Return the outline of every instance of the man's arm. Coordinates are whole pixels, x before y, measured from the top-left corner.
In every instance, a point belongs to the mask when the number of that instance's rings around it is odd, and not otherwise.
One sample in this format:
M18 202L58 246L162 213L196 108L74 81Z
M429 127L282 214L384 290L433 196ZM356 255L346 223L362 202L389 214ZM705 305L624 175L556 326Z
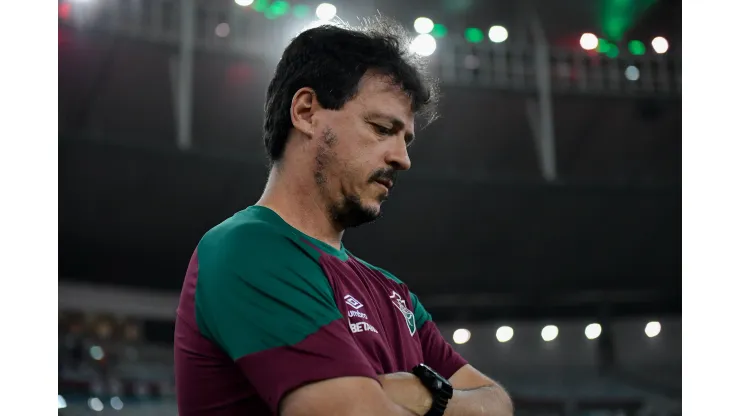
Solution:
M513 405L506 391L494 381L484 375L468 364L456 372L449 380L455 390L445 412L445 416L513 416ZM431 394L422 384L417 377L410 373L396 373L379 376L380 381L387 395L396 403L420 416L424 415L431 408L432 400Z
M511 400L506 392L501 386L472 367L464 358L460 356L444 338L428 313L415 295L411 293L417 325L420 325L419 336L422 347L424 363L449 380L455 390L452 398L444 415L480 415L509 416L513 414L513 406ZM421 403L417 402L407 407L417 409ZM416 391L416 387L409 387L411 391ZM398 397L391 393L392 398Z
M455 390L452 398L445 413L448 416L469 416L478 415L509 416L513 415L513 404L508 394L503 387L468 364L455 373L449 380Z
M369 378L357 377L341 377L322 381L303 386L288 394L281 402L279 415L284 416L344 415L351 416L414 416L415 414L392 401L377 382Z

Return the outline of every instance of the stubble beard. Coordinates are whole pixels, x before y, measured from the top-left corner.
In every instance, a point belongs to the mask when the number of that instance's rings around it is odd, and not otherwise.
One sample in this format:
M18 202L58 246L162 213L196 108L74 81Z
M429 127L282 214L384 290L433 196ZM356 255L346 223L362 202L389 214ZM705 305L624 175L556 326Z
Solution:
M355 227L372 222L380 217L380 212L364 206L359 196L355 194L343 194L339 201L332 199L330 190L328 188L328 169L332 163L337 164L337 154L333 149L338 139L336 135L330 128L326 128L322 133L321 142L315 159L316 163L314 173L314 179L321 193L328 202L327 206L329 217L339 226L343 229Z

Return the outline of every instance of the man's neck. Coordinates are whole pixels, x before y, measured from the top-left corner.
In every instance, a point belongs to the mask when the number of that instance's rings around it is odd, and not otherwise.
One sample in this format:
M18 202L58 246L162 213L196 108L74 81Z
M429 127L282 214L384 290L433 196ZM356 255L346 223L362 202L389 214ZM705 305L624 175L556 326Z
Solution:
M318 191L312 175L298 175L273 166L270 173L265 190L256 204L270 209L277 213L285 222L307 235L324 242L338 249L341 247L341 239L344 232L331 219L326 206Z

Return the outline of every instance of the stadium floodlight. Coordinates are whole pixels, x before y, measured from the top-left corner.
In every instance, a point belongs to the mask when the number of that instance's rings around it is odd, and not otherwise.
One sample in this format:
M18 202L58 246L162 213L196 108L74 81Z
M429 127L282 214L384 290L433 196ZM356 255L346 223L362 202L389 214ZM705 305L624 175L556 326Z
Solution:
M447 33L447 29L444 25L439 23L435 23L433 28L430 34L435 37L437 38L441 38L445 37Z
M584 33L580 39L580 43L581 47L585 50L592 50L596 49L599 45L599 41L597 37L592 33Z
M113 396L110 400L111 407L115 410L121 410L123 407L123 401L117 396Z
M585 335L589 340L593 340L597 338L601 335L602 329L601 325L597 323L592 323L588 325L587 325L585 329Z
M638 80L640 76L640 72L638 68L632 65L629 65L625 70L625 76L628 80L632 81L636 81Z
M553 341L558 335L559 331L557 326L553 325L547 325L542 329L541 334L543 340L547 342Z
M329 21L335 17L337 13L337 7L330 3L322 3L317 6L316 11L316 15L319 20L324 21Z
M88 399L88 405L91 410L98 412L102 411L104 409L104 405L100 399L96 397L91 397L93 398Z
M105 355L103 350L100 346L96 345L93 345L90 349L89 351L90 355L93 359L98 361L103 359Z
M413 40L410 46L412 52L422 56L429 56L433 54L436 49L436 41L432 35L428 34L420 34Z
M633 40L628 43L628 50L634 55L644 55L646 50L644 43L638 40Z
M504 343L509 341L513 338L514 332L513 328L509 326L502 326L497 329L496 333L496 337L499 342Z
M414 22L414 28L417 33L422 34L427 34L431 32L434 28L434 22L430 18L424 17L418 17Z
M661 325L658 321L654 321L647 323L647 324L645 328L645 334L649 337L651 338L657 336L661 331Z
M653 39L651 43L653 48L656 53L661 54L666 53L669 47L669 43L668 42L664 37L658 36Z
M240 6L247 6L251 5L254 1L255 0L235 0L235 3Z
M506 28L502 26L498 25L494 25L489 29L488 36L491 41L495 43L500 43L506 41L508 37L508 32Z
M228 36L230 32L230 27L228 23L222 22L217 25L215 29L215 35L219 37L224 38Z
M484 35L482 31L478 28L474 27L470 27L465 29L464 36L467 41L471 43L481 43L484 39Z
M457 344L463 344L469 341L471 337L471 333L468 329L461 328L454 331L453 336L453 341Z

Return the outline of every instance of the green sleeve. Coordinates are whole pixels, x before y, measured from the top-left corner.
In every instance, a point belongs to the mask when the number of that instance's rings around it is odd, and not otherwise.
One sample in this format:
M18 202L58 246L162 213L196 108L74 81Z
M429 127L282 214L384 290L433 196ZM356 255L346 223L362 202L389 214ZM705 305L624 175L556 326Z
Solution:
M411 291L410 294L412 301L414 314L414 318L416 322L417 328L422 328L424 324L428 321L432 321L432 317L430 313L426 310L416 295Z
M199 267L195 298L197 323L202 334L222 347L234 360L260 351L297 344L329 323L343 317L336 305L331 288L318 263L295 242L263 223L241 223L219 226L207 233L198 246L198 261Z

